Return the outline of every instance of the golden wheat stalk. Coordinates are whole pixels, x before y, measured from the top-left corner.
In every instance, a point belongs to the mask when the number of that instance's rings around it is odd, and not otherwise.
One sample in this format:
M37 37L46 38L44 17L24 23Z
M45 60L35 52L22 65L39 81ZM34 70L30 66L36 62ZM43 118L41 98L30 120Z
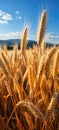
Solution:
M7 57L8 53L8 50L6 45L4 45L3 48L3 50Z
M23 33L21 44L21 53L24 54L26 49L27 41L27 39L28 27L26 26Z
M2 69L5 75L8 77L9 74L7 68L6 68L4 63L3 62L1 58L0 59L0 66Z
M37 39L38 46L40 46L42 41L44 37L46 25L47 17L47 11L45 9L42 14L41 20L40 23L38 30Z
M49 121L51 116L52 116L52 112L55 111L56 107L59 102L59 93L57 92L55 92L51 99L51 103L50 101L48 108L47 107L46 120Z
M25 73L23 77L22 82L24 83L28 75L28 68L25 72Z
M10 76L12 73L12 71L9 64L5 54L3 53L5 52L1 52L1 59L6 69L9 73Z
M38 67L37 80L38 81L43 71L44 63L44 59L45 55L43 55L40 60Z
M46 82L45 75L43 74L40 84L41 89L43 87L47 88L46 87ZM44 91L45 93L45 88Z
M0 82L4 80L5 78L5 76L4 73L0 80Z
M56 51L56 47L52 47L54 48L51 48L47 56L47 58L45 62L44 68L44 72L46 77L46 79L48 79L50 75L49 71L50 69L51 59Z
M17 103L13 110L10 116L8 121L7 124L10 122L10 120L15 111L17 112L17 108L19 108L20 107L21 108L21 107L23 108L26 107L27 109L25 111L27 111L28 113L32 114L35 118L39 118L40 120L45 120L45 118L43 114L39 111L39 109L32 103L31 102L27 102L23 100ZM24 109L23 109L24 110ZM24 114L25 114L25 113Z
M44 54L46 50L46 44L44 40L43 40L41 44L41 54Z
M35 105L31 102L22 101L18 103L17 102L16 107L19 107L19 105L24 106L22 107L26 106L30 112L34 115L35 118L44 119L45 119L44 116Z
M54 64L53 69L53 78L56 78L58 73L58 69L59 59L59 50L58 50L55 56Z
M8 80L4 81L4 83L6 87L8 94L12 94L12 90L8 82L6 81Z
M12 61L14 65L15 62L17 62L18 56L18 45L16 44L13 49Z
M21 54L23 55L25 62L26 66L28 63L27 62L26 49L27 43L27 39L28 27L26 26L23 33L21 44Z
M35 129L34 128L34 124L31 116L26 112L25 113L25 117L27 121L29 126L29 130Z
M34 76L33 67L31 66L29 66L28 71L28 80L30 87L30 94L34 91L35 87L35 80Z

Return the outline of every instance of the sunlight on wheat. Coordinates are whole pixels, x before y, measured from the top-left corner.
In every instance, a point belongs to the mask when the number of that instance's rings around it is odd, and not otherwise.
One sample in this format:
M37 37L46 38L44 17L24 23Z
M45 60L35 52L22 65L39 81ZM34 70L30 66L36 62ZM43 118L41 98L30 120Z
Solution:
M4 45L3 48L1 46L0 51L0 130L59 130L59 47L57 46L47 47L45 42L44 39L45 32L46 26L47 16L47 12L45 9L42 14L41 20L40 23L38 30L37 37L37 45L33 46L33 48L27 48L27 41L28 27L26 26L23 32L20 49L18 49L18 45L17 44L15 45L14 46L12 51L7 49L7 46Z

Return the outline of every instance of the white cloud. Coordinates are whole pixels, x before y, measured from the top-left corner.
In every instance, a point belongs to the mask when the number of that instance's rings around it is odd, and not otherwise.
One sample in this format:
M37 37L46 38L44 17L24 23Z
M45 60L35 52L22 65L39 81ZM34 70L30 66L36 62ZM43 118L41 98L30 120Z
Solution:
M16 16L17 21L18 20L21 20L22 18L22 16Z
M2 20L9 21L7 20L12 20L13 19L11 15L10 14L6 14L2 16Z
M20 39L21 37L21 32L11 32L9 33L0 33L0 40L13 39Z
M22 17L23 16L19 15L19 11L18 10L14 13L16 13L16 19L22 19Z
M59 41L59 34L58 33L50 32L52 33L47 33L45 36L45 41L54 43L58 43Z
M22 19L22 17L20 16L18 16L18 19Z
M22 37L22 33L20 32L12 32L8 33L0 33L0 40L13 39L21 39ZM45 36L45 41L48 42L55 43L59 43L59 34L56 34L52 32L53 33L47 33ZM36 40L36 35L34 35L30 34L27 39Z
M5 12L4 13L1 9L0 12L0 16L2 16L6 13Z
M1 10L0 11L0 24L4 24L7 23L13 19L12 15L8 13L4 12Z
M20 32L12 32L8 33L0 33L0 40L13 39L21 39L22 37L22 33ZM29 35L27 39L35 40L35 36L33 35Z
M8 23L8 21L0 19L0 24L4 24Z
M18 10L14 13L19 14L19 11Z

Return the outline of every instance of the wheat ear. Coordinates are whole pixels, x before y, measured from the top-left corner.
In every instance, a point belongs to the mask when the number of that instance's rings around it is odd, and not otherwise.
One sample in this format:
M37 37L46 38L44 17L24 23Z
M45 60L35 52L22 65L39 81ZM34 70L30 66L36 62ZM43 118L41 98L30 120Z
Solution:
M7 55L8 55L8 50L6 45L4 45L3 48L4 53Z
M7 77L8 77L9 73L8 72L7 66L6 68L5 65L3 61L2 62L2 58L0 58L0 66Z
M24 58L26 66L28 65L26 53L26 51L27 39L28 27L26 26L23 33L21 44L21 53Z
M21 44L21 53L24 54L26 49L27 37L28 27L26 26L23 33Z
M12 72L9 64L5 54L3 53L5 52L1 52L1 57L2 61L4 64L6 68L10 75L12 74Z
M44 37L46 25L47 17L47 11L45 9L42 14L41 20L40 23L38 30L37 36L37 40L38 46L40 46L42 41Z
M15 111L17 111L17 108L21 107L19 108L24 107L22 108L26 107L27 109L24 110L26 111L30 114L31 114L36 118L38 118L42 120L42 119L45 120L44 116L34 104L30 102L27 102L23 100L19 102L18 102L14 108L14 109L11 114L7 124L8 124L11 118Z
M44 68L44 72L47 80L49 77L49 73L50 67L51 59L56 51L56 47L52 47L54 48L51 48L47 56L47 58L45 62Z
M55 57L53 70L53 78L57 77L58 69L59 57L59 50L58 50Z
M18 47L17 43L14 47L13 51L12 60L13 63L17 62L18 56Z
M53 111L56 109L56 105L59 103L59 93L57 92L55 92L51 99L51 103L50 101L49 105L47 109L46 117L47 123L49 121Z
M43 55L40 60L38 67L37 80L38 81L43 71L44 63L44 55Z
M44 40L43 40L41 44L41 54L43 55L45 53L46 49L46 44Z
M34 76L33 67L31 66L29 66L28 71L28 79L30 87L30 95L32 93L35 87L35 81Z

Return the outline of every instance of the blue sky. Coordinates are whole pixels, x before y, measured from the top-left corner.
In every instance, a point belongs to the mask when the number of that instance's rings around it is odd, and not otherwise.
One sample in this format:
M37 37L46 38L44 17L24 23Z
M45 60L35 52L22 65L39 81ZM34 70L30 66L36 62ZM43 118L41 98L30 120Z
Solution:
M20 38L22 34L22 32L25 26L28 25L29 25L29 33L28 35L29 39L35 39L36 41L37 30L39 21L43 10L46 9L47 9L47 15L48 17L46 31L45 40L49 42L58 43L59 41L59 0L0 0L0 39L5 39L16 38Z

